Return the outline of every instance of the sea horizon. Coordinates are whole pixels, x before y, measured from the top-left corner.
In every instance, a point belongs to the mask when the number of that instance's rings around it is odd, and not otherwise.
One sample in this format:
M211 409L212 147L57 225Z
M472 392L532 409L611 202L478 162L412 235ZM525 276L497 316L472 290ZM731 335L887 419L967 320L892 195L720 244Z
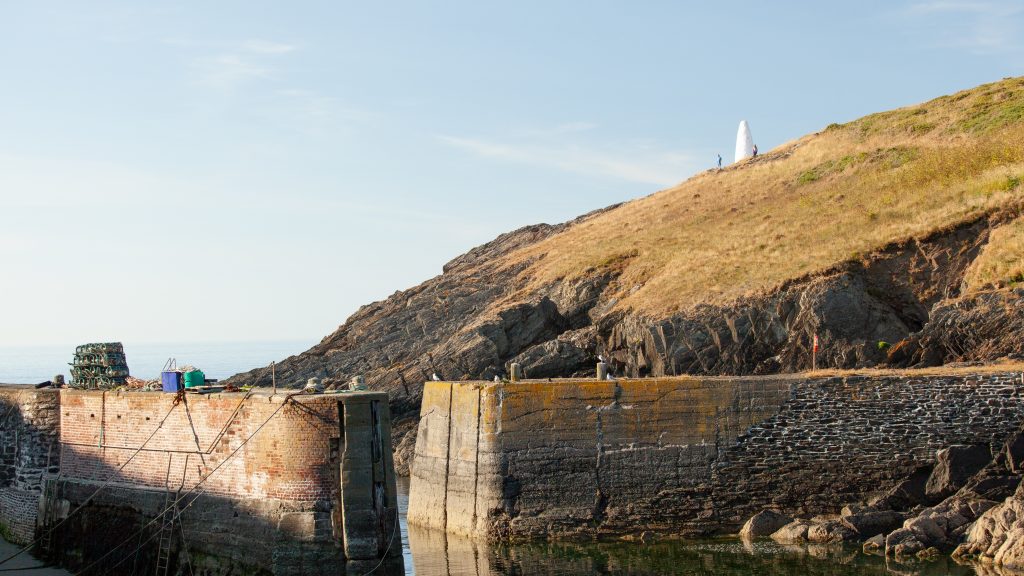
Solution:
M319 339L304 340L232 341L210 342L123 342L130 374L136 378L155 379L169 360L174 357L178 366L191 365L202 370L208 378L223 379L238 373L265 366L303 352L317 343ZM0 346L0 384L34 384L51 380L56 374L63 374L66 380L70 380L70 367L75 349L75 345L48 345Z

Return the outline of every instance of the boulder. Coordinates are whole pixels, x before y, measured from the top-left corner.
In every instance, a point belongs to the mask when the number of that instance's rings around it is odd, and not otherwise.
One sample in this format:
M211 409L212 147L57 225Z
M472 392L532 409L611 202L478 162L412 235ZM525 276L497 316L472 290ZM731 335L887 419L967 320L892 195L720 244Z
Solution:
M840 513L841 517L844 517L852 515L861 513L867 511L873 511L875 508L861 504L848 504L842 508Z
M927 547L918 539L918 535L913 530L906 528L901 528L889 534L885 539L885 555L899 558L913 556Z
M956 495L971 495L990 500L1002 500L1013 494L1016 487L1020 482L1021 478L1019 474L1003 474L994 473L984 476L980 474L972 478Z
M860 512L844 515L841 520L844 525L858 533L862 538L876 535L884 535L900 527L905 519L905 514L889 510L874 510L867 508L861 508Z
M928 479L925 488L925 495L931 500L935 501L943 499L952 495L965 485L972 476L979 472L993 459L989 446L984 444L966 446L956 445L940 450L936 454L936 462L931 474Z
M1006 441L1000 450L989 464L967 481L965 485L957 492L957 496L979 498L989 500L1002 501L1013 495L1021 481L1024 462L1024 433L1018 432Z
M740 536L744 538L756 538L770 536L781 528L792 522L792 518L778 512L771 510L765 510L756 514L745 523L740 532Z
M877 553L884 552L886 538L884 534L878 534L865 541L862 547L863 552L871 554L872 553Z
M880 497L868 502L871 507L878 510L906 510L914 506L927 503L928 499L925 493L925 489L932 470L932 466L923 466L916 469L909 477L902 481Z
M857 533L853 530L839 521L835 520L829 520L812 524L808 529L806 538L808 542L821 544L825 543L842 542L852 540L857 537Z
M771 538L776 541L783 544L789 544L807 541L808 531L812 524L804 520L795 520L787 524L775 532L771 534Z
M946 538L947 532L944 525L940 525L935 517L924 515L923 515L905 521L904 529L909 530L916 536L919 541L929 544L942 541Z
M1018 474L1024 471L1024 432L1018 432L1005 442L1004 450L1007 466L1010 472Z
M886 538L885 548L887 556L904 557L913 556L928 548L947 549L956 545L970 527L972 522L993 506L996 502L980 499L972 499L960 497L952 497L935 506L926 509L918 515L906 520L903 527L892 532Z

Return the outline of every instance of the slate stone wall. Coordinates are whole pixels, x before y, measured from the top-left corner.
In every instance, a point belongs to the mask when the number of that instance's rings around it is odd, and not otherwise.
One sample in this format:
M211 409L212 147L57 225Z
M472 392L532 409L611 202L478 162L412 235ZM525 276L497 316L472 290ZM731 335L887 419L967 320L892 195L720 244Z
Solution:
M916 467L934 462L935 451L953 444L987 444L997 447L1024 422L1024 384L1021 373L876 378L854 377L813 380L794 386L778 414L749 429L719 454L712 482L717 524L731 530L761 509L772 506L803 514L835 512L839 506L891 486L909 475Z
M54 390L36 390L31 387L0 385L0 528L5 536L16 543L25 544L32 540L37 519L42 479L45 473L56 473L59 465L59 393Z

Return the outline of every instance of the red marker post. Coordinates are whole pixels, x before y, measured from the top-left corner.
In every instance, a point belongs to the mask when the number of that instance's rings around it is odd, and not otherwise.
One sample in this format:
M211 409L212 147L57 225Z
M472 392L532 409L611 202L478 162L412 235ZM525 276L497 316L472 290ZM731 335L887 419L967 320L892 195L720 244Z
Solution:
M813 338L812 357L812 371L816 370L816 356L819 350L819 342L818 335L814 334Z

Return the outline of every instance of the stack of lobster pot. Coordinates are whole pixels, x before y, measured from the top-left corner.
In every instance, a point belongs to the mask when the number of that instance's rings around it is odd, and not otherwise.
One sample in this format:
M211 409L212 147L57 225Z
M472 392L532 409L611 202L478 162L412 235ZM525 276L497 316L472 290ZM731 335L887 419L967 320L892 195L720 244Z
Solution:
M74 381L69 385L73 388L86 389L109 389L124 385L129 374L128 368L122 344L118 343L98 343L86 344L76 347L74 361L71 365L71 374Z

